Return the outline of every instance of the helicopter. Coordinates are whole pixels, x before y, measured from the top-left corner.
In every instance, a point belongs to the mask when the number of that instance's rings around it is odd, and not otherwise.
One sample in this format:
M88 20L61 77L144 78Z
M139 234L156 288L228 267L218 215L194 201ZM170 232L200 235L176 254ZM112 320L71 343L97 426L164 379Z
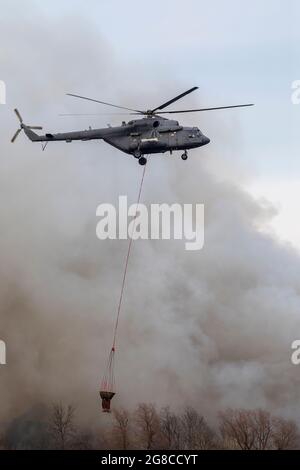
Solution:
M141 117L127 122L123 121L121 126L117 126L97 129L92 129L61 133L47 133L44 135L37 135L33 130L42 130L41 126L29 126L25 124L18 110L14 110L20 122L20 127L16 132L11 140L12 144L23 129L28 138L33 142L45 142L43 150L48 142L59 141L64 141L69 143L75 140L87 141L90 140L101 139L124 153L134 156L138 161L140 165L145 165L147 162L145 155L177 151L179 150L183 151L181 156L182 160L187 160L188 156L187 150L204 146L210 143L210 139L202 133L198 127L187 127L183 126L176 120L166 118L161 115L172 114L199 112L253 106L253 104L244 104L207 108L164 111L168 106L179 100L198 89L199 87L195 86L160 105L155 108L146 110L141 110L129 108L75 94L67 93L67 95L73 97L98 103L127 111L126 115L135 115ZM73 114L64 114L64 116L69 116Z

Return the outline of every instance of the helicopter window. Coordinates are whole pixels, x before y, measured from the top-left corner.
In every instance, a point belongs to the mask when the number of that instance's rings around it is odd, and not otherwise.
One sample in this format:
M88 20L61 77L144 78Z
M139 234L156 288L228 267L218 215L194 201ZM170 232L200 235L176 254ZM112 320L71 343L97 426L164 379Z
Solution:
M158 120L156 120L153 122L153 126L154 128L159 127L160 123Z
M189 134L189 138L194 138L195 136L195 134Z

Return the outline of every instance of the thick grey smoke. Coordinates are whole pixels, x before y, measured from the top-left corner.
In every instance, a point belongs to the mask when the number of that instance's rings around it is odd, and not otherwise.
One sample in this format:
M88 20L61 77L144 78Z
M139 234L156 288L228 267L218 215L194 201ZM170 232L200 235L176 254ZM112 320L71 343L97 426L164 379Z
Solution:
M73 16L57 18L42 13L37 4L22 17L16 18L16 4L8 1L0 19L1 53L1 70L8 89L7 105L1 107L0 210L1 223L0 250L0 337L7 342L7 366L0 368L0 418L5 419L17 415L37 403L50 403L60 400L77 404L84 419L95 419L99 405L97 392L110 346L127 246L127 242L100 242L95 235L97 205L101 202L117 203L119 195L127 194L134 203L142 170L133 159L99 142L49 145L45 152L21 136L13 146L9 140L17 125L12 109L17 106L28 124L44 124L49 130L81 128L87 121L77 119L65 121L57 117L58 112L103 111L95 105L74 102L62 95L66 92L78 92L133 106L159 102L172 92L162 79L153 85L140 73L138 90L152 88L152 93L134 93L134 72L131 92L126 95L127 82L120 85L123 76L129 76L130 65L119 65L117 56L89 18L75 9ZM130 261L124 304L121 314L116 361L117 394L113 404L132 407L141 400L176 406L193 404L209 415L226 406L265 407L288 416L299 416L298 405L300 396L298 369L290 363L290 344L300 333L300 261L297 254L257 231L258 224L272 216L272 210L259 205L237 185L220 179L213 160L217 158L213 146L193 153L186 164L176 157L154 156L147 167L143 196L144 202L196 202L205 204L206 220L205 249L199 252L186 252L182 242L139 241L134 244ZM105 126L105 117L91 121L93 126ZM173 84L175 93L186 85ZM234 148L232 158L238 160L238 152Z

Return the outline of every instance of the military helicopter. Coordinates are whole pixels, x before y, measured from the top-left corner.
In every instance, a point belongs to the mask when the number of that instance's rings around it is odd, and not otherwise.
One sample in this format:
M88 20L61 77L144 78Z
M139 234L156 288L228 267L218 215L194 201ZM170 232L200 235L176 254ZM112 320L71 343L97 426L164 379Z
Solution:
M88 141L86 140L102 139L107 143L124 152L135 157L141 165L145 165L148 161L144 155L159 153L172 152L178 150L183 150L181 157L183 161L188 159L187 150L207 145L210 141L197 127L185 127L180 125L178 121L165 118L160 115L167 114L173 114L197 112L253 106L253 104L244 104L209 108L162 111L168 106L199 88L195 86L155 108L147 110L138 110L116 105L79 95L67 93L68 96L82 99L102 104L116 108L128 111L126 114L142 116L141 118L132 120L128 122L123 121L121 126L111 127L96 129L92 129L61 133L47 133L44 135L37 135L32 129L43 129L39 126L29 126L25 124L18 110L14 110L20 122L20 127L11 140L12 144L23 129L29 139L34 142L46 142L45 147L48 142L57 141L71 142L75 140Z

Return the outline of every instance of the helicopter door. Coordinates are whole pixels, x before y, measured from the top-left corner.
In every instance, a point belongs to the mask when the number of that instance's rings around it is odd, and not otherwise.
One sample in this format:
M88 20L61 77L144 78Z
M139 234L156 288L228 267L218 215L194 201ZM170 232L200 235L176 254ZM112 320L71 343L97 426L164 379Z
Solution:
M171 132L173 131L169 132L169 147L172 149L176 149L178 145L178 143L177 132Z
M129 143L129 147L130 151L134 151L138 149L140 146L140 133L132 133L130 134Z

